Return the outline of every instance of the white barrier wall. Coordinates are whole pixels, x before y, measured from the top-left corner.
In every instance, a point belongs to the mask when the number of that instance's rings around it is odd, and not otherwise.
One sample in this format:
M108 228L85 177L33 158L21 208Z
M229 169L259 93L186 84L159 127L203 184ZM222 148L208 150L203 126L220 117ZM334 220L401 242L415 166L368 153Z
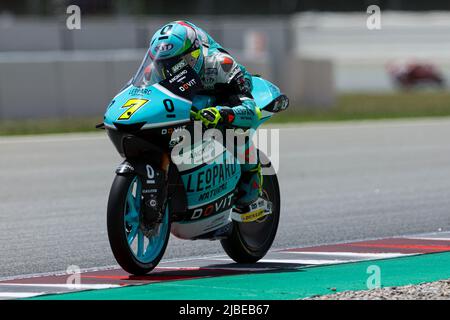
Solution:
M32 49L37 51L44 50L57 50L61 49L61 43L60 30L56 21L46 20L22 19L19 21L8 19L0 18L0 51L19 51Z
M49 118L70 117L101 116L112 98L134 74L137 70L146 50L128 50L126 51L102 51L77 53L63 52L45 53L24 53L18 54L10 53L0 55L0 119ZM266 61L256 61L242 61L248 68L250 72L264 74L270 78L270 72Z
M290 99L290 108L298 108L299 106L308 107L330 107L335 103L336 95L336 91L334 77L334 68L331 60L323 59L301 58L292 55L284 60L283 71L284 77L281 79L280 86Z
M434 64L444 75L446 79L450 79L450 12L409 12L381 11L381 29L369 30L365 24L368 16L363 9L358 13L325 13L313 12L297 14L292 17L292 32L296 55L332 60L335 66L335 79L337 90L341 92L383 92L396 90L385 67L390 63L396 63L410 61L422 61Z
M5 20L0 17L0 119L66 117L102 115L110 100L137 69L153 32L164 23L178 19L187 19L206 30L248 69L251 73L258 74L279 86L290 97L292 109L302 104L315 105L331 105L334 98L334 78L331 64L317 63L312 59L302 65L299 59L290 60L292 49L297 45L293 42L291 20L285 17L160 17L82 19L81 30L66 30L64 17L31 19Z
M109 101L128 80L138 68L142 56L130 51L129 55L105 53L103 57L96 57L74 54L58 53L44 59L38 56L33 58L28 54L12 59L0 58L0 119L73 117L86 116L98 116L103 114Z
M381 30L368 30L366 24L368 16L364 9L357 13L342 13L308 12L287 16L264 17L250 16L165 16L129 16L101 18L82 17L81 24L82 29L70 31L65 28L65 16L53 18L25 18L15 19L6 15L0 15L0 51L83 50L118 49L133 49L147 47L151 34L162 24L178 19L187 19L208 31L234 55L251 60L246 51L248 44L248 35L254 32L263 35L262 42L268 61L271 76L276 83L281 82L284 75L280 73L282 61L292 54L302 57L331 60L334 67L334 81L339 92L375 91L382 92L395 90L386 70L387 64L398 59L405 60L419 60L432 63L440 69L446 79L450 79L450 12L396 12L382 11Z
M26 117L45 117L54 114L58 116L62 115L60 103L62 97L60 93L56 67L55 62L46 62L36 63L35 62L18 62L4 63L0 64L0 115L2 119L10 119Z
M53 18L27 18L15 19L2 16L0 20L0 53L0 83L0 119L37 118L101 115L109 101L137 69L152 35L160 26L170 21L187 17L153 17L81 18L81 30L67 30L64 16ZM270 48L283 48L285 39L281 37L283 22L280 18L263 19L258 17L250 19L221 17L206 17L189 17L188 19L208 31L247 67L250 72L258 73L276 82L274 70L278 67L276 59L270 59L266 56ZM258 30L269 35L264 48L264 58L249 56L245 49L246 31ZM30 51L29 53L17 51Z

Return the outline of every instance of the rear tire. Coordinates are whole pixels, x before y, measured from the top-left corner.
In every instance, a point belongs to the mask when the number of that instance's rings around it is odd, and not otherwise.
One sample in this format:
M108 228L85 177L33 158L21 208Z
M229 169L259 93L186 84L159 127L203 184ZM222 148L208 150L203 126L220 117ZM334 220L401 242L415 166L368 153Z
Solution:
M109 242L114 256L117 261L122 268L129 273L136 275L143 275L149 272L155 268L163 256L169 239L170 231L170 222L168 208L164 214L167 215L164 219L166 225L161 224L161 234L155 244L155 251L149 256L148 261L140 261L134 252L128 240L130 233L126 227L126 216L130 210L127 198L132 187L132 184L137 183L136 176L132 175L124 175L126 176L117 175L113 182L109 196L107 214L107 226ZM140 192L136 191L136 198L140 196ZM133 238L138 238L144 236L138 234ZM142 244L145 243L145 238Z
M229 257L238 263L254 263L264 257L272 245L278 228L280 213L280 192L277 177L274 173L273 175L264 176L263 181L263 192L272 203L272 214L265 216L258 220L253 222L241 222L233 221L233 227L232 234L226 239L221 240L221 245Z

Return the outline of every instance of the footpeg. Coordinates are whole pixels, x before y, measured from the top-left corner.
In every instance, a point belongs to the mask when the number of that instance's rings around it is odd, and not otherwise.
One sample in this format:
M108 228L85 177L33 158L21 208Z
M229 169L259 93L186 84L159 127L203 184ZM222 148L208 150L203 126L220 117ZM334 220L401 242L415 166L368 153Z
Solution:
M232 220L239 222L253 222L263 217L272 213L272 202L268 201L263 198L259 198L259 199L247 207L248 208L240 209L236 208L232 210L231 216Z

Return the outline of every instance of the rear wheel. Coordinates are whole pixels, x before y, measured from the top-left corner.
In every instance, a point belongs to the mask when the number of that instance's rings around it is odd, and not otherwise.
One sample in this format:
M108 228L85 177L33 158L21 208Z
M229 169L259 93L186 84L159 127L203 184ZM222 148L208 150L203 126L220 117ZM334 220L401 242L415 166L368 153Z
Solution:
M263 195L268 201L272 202L272 213L261 218L253 222L241 222L233 221L233 228L232 233L228 238L221 240L221 244L228 256L236 262L241 263L254 263L264 257L271 246L276 235L279 221L280 211L280 195L277 177L274 173L273 175L264 176L263 183Z
M123 176L117 175L111 188L108 202L107 219L107 226L110 245L113 253L120 266L126 271L132 274L138 275L142 275L147 273L154 269L161 259L165 251L168 241L170 233L169 209L166 207L164 216L162 222L157 224L150 234L145 235L143 231L140 212L141 200L141 183L137 176L129 175Z

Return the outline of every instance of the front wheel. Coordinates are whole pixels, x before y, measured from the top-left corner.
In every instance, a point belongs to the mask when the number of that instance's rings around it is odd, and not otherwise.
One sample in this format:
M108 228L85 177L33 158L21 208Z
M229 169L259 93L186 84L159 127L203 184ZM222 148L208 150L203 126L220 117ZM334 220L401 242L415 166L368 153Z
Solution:
M278 226L280 214L280 197L279 186L277 177L274 173L273 175L264 176L263 181L263 195L267 200L272 202L272 213L252 222L241 222L233 221L233 228L232 233L228 238L221 240L221 244L228 256L238 263L254 263L264 257L271 246L275 238Z
M113 182L109 196L107 214L107 228L110 245L115 258L121 267L126 271L135 275L142 275L147 273L154 269L161 259L165 251L168 241L170 233L170 221L168 208L166 207L164 216L162 222L155 226L155 230L145 236L141 226L141 216L140 212L141 200L141 192L142 188L141 183L137 176L129 175L124 176L118 175Z

